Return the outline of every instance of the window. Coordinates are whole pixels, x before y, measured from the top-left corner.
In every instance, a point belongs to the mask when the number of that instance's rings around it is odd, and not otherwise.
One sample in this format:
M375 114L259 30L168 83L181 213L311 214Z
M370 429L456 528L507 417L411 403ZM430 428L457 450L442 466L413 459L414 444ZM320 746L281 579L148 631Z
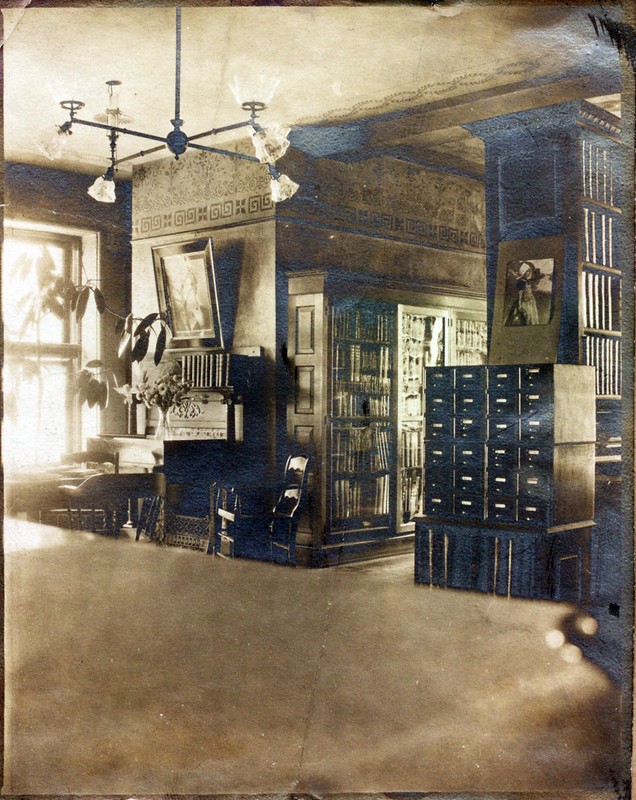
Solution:
M80 440L81 417L74 389L75 372L82 353L81 333L64 298L65 284L78 281L82 247L82 237L14 228L5 229L2 280L5 345L3 453L5 466L9 469L58 461L61 455L76 448ZM94 320L88 319L85 327L95 328Z

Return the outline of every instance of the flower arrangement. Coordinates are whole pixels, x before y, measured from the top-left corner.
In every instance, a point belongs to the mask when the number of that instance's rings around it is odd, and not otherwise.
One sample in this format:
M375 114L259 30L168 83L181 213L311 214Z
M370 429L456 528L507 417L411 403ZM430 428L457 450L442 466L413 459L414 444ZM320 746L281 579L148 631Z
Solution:
M179 374L172 369L163 372L153 380L149 378L148 374L145 370L135 392L137 399L143 402L149 408L156 406L163 412L178 411L183 405L187 404L187 395L191 384L181 378Z

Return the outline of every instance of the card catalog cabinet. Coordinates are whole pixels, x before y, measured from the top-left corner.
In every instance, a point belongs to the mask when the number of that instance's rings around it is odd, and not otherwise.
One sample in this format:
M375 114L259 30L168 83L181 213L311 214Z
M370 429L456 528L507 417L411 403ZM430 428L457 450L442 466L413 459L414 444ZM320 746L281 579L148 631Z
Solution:
M581 529L585 541L594 515L595 397L594 368L575 365L518 365L481 367L431 368L425 370L424 523L418 523L419 549L431 563L415 572L423 581L499 591L527 596L547 588L556 567L546 571L547 552L552 560L566 538L572 539L574 530ZM579 570L588 560L580 541L574 548ZM534 578L535 570L541 577L538 585Z

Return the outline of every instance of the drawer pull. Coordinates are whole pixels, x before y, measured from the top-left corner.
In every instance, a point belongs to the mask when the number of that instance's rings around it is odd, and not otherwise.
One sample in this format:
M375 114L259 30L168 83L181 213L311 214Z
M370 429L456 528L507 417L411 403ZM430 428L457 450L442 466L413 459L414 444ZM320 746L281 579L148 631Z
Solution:
M536 394L532 394L528 396L529 401L530 400L538 400L540 399L540 395Z
M507 482L507 479L502 477L496 477L495 480L495 482L503 483Z
M527 484L530 485L538 485L538 479L527 479Z
M495 503L495 508L501 509L505 509L506 507L507 506L503 503Z
M537 510L537 508L535 507L527 507L526 506L525 511L530 512L536 512Z

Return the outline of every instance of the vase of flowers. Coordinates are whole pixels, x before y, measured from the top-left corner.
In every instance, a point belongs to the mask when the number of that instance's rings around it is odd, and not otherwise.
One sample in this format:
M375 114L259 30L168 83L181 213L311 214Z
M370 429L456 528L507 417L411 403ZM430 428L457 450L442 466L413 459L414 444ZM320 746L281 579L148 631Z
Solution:
M190 388L190 383L183 380L178 372L173 369L168 369L154 379L150 379L147 372L143 373L142 379L137 386L136 391L137 398L144 403L147 408L157 407L160 416L155 435L158 439L170 438L172 431L170 414L174 411L178 413L182 407L188 404L188 399L187 395Z

